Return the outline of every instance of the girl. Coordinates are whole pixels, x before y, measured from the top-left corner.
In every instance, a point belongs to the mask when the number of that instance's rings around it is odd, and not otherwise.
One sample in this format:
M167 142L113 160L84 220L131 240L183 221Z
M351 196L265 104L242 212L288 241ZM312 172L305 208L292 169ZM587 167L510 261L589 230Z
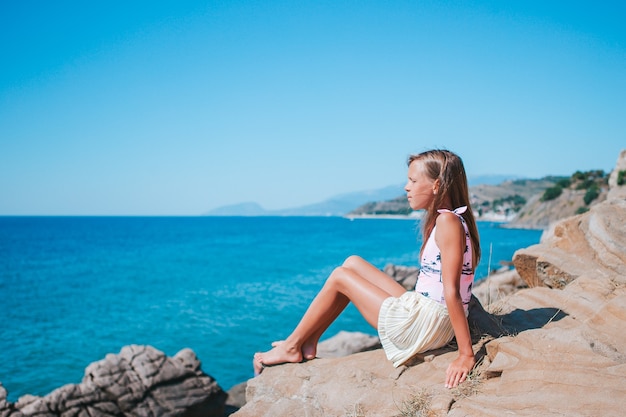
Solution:
M426 209L426 213L422 221L423 244L420 251L421 267L415 291L407 291L391 277L358 256L351 256L339 267L333 271L293 332L283 341L273 343L270 351L255 354L253 362L256 375L260 374L264 367L290 362L295 363L315 358L318 342L323 333L351 301L370 324L377 329L385 353L396 367L406 362L415 354L444 346L455 336L458 346L458 357L446 368L445 387L452 388L464 381L475 363L467 317L475 268L480 257L480 248L476 223L471 210L466 175L462 161L456 154L446 150L432 150L408 157L408 180L405 189L410 207L414 210Z

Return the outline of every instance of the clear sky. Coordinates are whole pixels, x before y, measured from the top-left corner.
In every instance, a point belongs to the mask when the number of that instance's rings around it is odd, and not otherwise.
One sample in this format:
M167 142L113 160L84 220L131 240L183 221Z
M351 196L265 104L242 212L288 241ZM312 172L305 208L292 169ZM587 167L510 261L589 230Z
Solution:
M335 195L405 183L407 155L434 147L444 147L461 154L469 175L502 174L536 178L548 175L569 175L577 170L612 169L626 142L626 4L622 1L227 1L53 1L5 0L0 3L0 215L197 215L219 206L254 201L269 209L291 208L321 201Z

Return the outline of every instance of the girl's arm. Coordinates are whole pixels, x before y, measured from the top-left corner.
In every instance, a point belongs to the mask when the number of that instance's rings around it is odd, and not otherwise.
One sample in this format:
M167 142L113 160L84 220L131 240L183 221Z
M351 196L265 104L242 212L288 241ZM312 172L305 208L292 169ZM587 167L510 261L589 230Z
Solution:
M441 269L444 291L444 296L458 346L459 355L447 368L445 387L452 388L464 381L475 364L474 356L468 322L464 311L460 294L460 279L462 268L465 245L465 233L462 225L456 215L452 213L441 213L436 220L435 239L437 244L441 251Z

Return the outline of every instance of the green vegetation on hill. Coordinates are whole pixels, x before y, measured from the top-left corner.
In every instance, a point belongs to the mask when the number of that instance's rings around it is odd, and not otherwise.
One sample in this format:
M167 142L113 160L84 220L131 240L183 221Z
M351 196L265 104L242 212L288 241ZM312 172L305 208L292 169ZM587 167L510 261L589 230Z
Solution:
M596 199L600 196L601 188L605 187L608 183L608 175L602 170L593 170L584 172L577 171L569 178L562 178L557 181L555 185L546 189L543 194L540 200L544 202L556 199L561 195L564 189L582 190L586 190L583 200L586 206ZM581 213L587 210L583 207L579 207L576 213Z
M518 194L515 194L504 197L495 199L491 201L485 200L477 207L475 207L479 214L480 215L487 212L509 211L517 212L527 203L527 199L522 196Z

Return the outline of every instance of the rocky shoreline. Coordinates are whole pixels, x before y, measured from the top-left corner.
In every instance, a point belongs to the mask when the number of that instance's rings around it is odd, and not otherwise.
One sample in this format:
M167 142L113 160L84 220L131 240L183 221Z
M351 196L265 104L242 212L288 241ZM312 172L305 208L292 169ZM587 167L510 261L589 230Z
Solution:
M204 372L194 352L185 348L171 358L149 346L131 345L87 367L82 383L65 385L43 397L25 395L15 403L7 402L7 391L0 385L0 417L45 416L239 416L394 416L398 415L499 416L508 414L530 416L617 416L623 413L622 399L626 397L626 334L626 213L626 186L618 180L618 174L626 171L626 151L622 151L610 177L606 200L592 206L589 211L560 221L546 230L540 243L517 251L513 260L514 267L491 275L474 288L470 319L475 352L479 362L468 381L452 391L443 387L444 370L455 355L454 344L417 356L406 366L395 368L386 360L376 337L343 332L320 345L317 359L301 364L289 364L268 368L261 376L242 383L226 393L211 376ZM414 286L418 274L415 268L390 265L384 269L407 288Z

